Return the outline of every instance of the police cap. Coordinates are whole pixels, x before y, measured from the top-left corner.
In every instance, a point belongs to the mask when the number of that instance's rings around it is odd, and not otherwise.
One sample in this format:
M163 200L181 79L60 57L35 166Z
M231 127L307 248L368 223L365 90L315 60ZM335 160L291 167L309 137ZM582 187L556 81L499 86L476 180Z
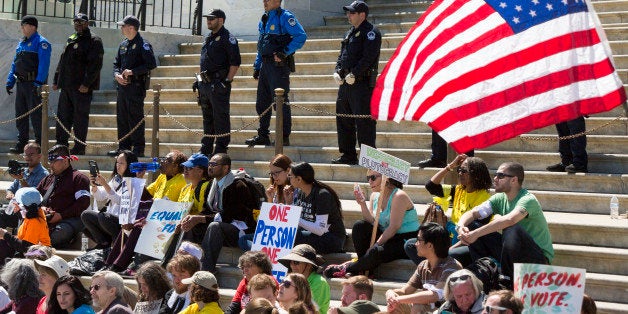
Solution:
M355 1L349 5L343 7L344 12L345 11L352 12L363 12L367 14L368 16L369 9L367 4L363 1L356 0L358 1Z
M74 17L73 21L75 22L78 21L85 22L89 22L89 19L87 15L83 13L77 13Z
M21 21L21 25L26 25L24 24L32 25L36 27L38 27L38 21L36 17L31 15L27 15L23 17Z
M203 15L204 17L213 18L219 18L226 19L226 17L225 12L220 9L213 9L209 14Z
M139 29L140 25L140 21L134 16L132 15L128 15L121 21L117 22L118 25L131 25L135 27L137 29Z

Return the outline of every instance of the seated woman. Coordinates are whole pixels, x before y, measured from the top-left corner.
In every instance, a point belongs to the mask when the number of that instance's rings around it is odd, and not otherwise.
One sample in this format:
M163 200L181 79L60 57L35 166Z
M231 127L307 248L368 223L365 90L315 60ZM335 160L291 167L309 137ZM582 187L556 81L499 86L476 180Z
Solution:
M246 306L251 299L250 294L247 288L249 280L254 276L258 274L265 274L272 275L272 264L270 259L267 254L261 251L249 251L241 255L238 262L238 266L242 271L243 277L239 284L229 307L225 312L228 314L230 313L237 314L241 312Z
M171 289L171 284L165 270L160 265L155 262L150 261L141 265L136 274L135 277L139 290L139 301L135 306L134 312L139 313L146 313L150 312L150 309L157 309L161 308L163 304L167 302L165 298L166 293ZM145 306L145 309L140 309Z
M419 227L418 217L412 201L406 192L402 190L403 186L401 182L389 178L382 184L383 179L381 174L369 169L366 177L373 192L370 197L368 208L363 193L357 189L354 193L356 200L360 205L363 219L357 221L353 226L352 236L358 259L357 261L350 261L337 265L329 265L325 271L325 276L341 278L345 277L348 273L357 274L373 270L381 264L395 260L407 258L403 249L405 242L409 239L416 237ZM377 208L382 208L379 217L375 244L370 245Z
M291 165L288 176L291 187L286 193L285 204L292 204L302 207L301 218L299 222L299 229L296 236L295 245L300 244L309 244L318 252L322 254L334 253L342 251L346 237L346 232L344 228L340 201L338 196L332 188L325 184L315 179L315 171L309 163L301 162Z
M191 278L187 278L180 281L184 284L190 285L190 291L191 301L195 302L184 309L178 314L195 314L199 313L224 314L218 303L220 298L218 285L215 277L211 272L205 271L197 271Z
M452 162L435 174L425 186L428 191L434 196L442 198L452 198L452 213L446 227L449 232L452 239L452 245L449 251L449 255L459 261L464 266L471 264L471 257L467 246L458 241L456 226L461 216L466 212L478 205L489 199L490 195L489 190L492 187L493 183L486 164L483 160L477 157L471 157L461 154L456 157ZM416 244L416 237L407 241L404 247L407 256L411 259L418 265L423 259L417 256ZM457 171L459 184L455 185L440 184L447 174L447 172ZM469 229L475 229L489 222L492 217L489 217L483 220L475 222L469 226ZM497 234L486 235L491 238L495 238L495 246L500 243Z
M96 243L95 249L103 249L111 246L111 244L120 231L120 225L118 216L120 211L121 190L123 183L125 177L135 177L136 175L131 173L129 165L134 162L138 161L137 156L129 150L122 150L116 158L114 170L112 172L111 178L108 183L105 178L100 174L95 177L91 177L92 193L94 200L105 203L104 211L85 210L81 215L81 219L86 229L85 234Z
M35 313L39 302L43 295L42 291L38 287L37 273L33 265L33 260L14 258L7 262L0 272L0 281L6 285L9 299L11 300L4 308L0 309L1 314L11 313L20 314L31 314Z
M288 273L295 273L303 275L306 278L310 288L313 302L320 313L327 313L329 307L331 294L329 285L323 276L317 273L319 266L325 262L320 255L317 254L312 246L305 244L301 244L295 246L289 254L278 259L278 261L288 268Z
M297 302L303 302L308 310L309 314L319 313L312 302L312 296L309 284L305 277L301 274L295 273L290 273L285 278L280 285L279 291L277 296L277 300L280 306L279 311L281 313L287 313L290 308Z
M70 275L66 275L59 278L55 283L53 287L51 297L48 301L48 314L93 314L95 313L91 305L92 302L90 292L86 289L78 278Z
M39 244L47 246L51 245L48 227L44 212L40 207L42 200L42 196L36 188L30 187L19 189L15 195L15 201L9 205L14 207L14 212L20 211L24 219L18 230L17 236L12 235L4 229L0 228L0 266L4 265L6 257L13 257L17 252L20 256L27 251L30 246Z

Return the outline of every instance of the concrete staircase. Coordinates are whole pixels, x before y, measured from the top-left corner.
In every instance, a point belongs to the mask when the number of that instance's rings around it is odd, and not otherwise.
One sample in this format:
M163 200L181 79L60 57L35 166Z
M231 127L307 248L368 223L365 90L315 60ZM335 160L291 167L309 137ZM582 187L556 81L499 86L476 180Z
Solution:
M554 265L587 268L586 292L596 300L601 313L628 313L628 220L611 220L608 216L610 195L618 195L623 213L628 206L628 121L613 121L623 110L618 109L587 118L587 129L593 129L612 121L610 126L601 128L588 137L589 167L591 173L573 175L545 172L545 167L558 161L556 133L552 125L476 152L476 156L483 158L494 172L502 161L520 161L526 169L525 187L534 192L541 202L552 233L556 255ZM338 154L334 117L327 112L334 112L337 88L331 76L339 50L341 38L349 27L345 17L340 13L336 16L325 17L325 26L307 29L309 40L296 55L297 71L291 78L291 98L293 117L292 146L283 149L295 161L301 160L313 163L319 179L331 185L342 198L345 225L349 232L354 221L360 218L359 206L352 200L353 182L363 182L365 170L361 167L329 164ZM202 119L191 87L194 72L198 72L198 63L201 43L182 43L178 54L160 56L160 65L153 73L152 83L162 83L160 129L160 156L172 149L178 149L189 155L199 150ZM391 3L385 0L368 0L371 11L369 19L377 24L383 34L381 70L403 36L431 2L407 2ZM424 124L413 122L378 122L377 146L384 151L414 163L430 155L430 129ZM111 147L100 147L96 145L113 142L115 135L115 91L99 91L95 95L90 118L89 143L86 156L74 164L80 169L88 169L86 160L95 159L105 172L113 168L113 159L104 156ZM598 1L593 2L608 36L622 80L628 83L628 0ZM231 114L232 129L237 129L255 120L255 102L256 82L252 78L252 64L255 54L256 42L240 42L243 64L233 83ZM234 168L242 168L266 184L269 159L274 155L274 147L247 148L243 141L256 133L257 122L246 130L232 135L229 153L234 161ZM404 283L416 267L408 260L399 260L381 266L377 272L375 302L385 305L384 291ZM225 248L220 255L218 277L225 294L223 305L227 305L242 275L236 266L241 251ZM431 198L423 186L437 170L412 167L409 184L405 188L422 214ZM327 263L337 263L355 256L350 238L345 248L348 253L325 255ZM0 164L5 165L7 160L16 157L6 154L13 141L0 142ZM331 279L332 299L339 300L341 291L340 280ZM5 176L0 184L0 200L4 197L9 178ZM146 112L151 109L152 97L149 93L146 100ZM81 252L63 251L63 255L69 259ZM146 134L149 139L153 122L148 120ZM50 137L54 139L54 129L49 130ZM181 124L193 130L182 129Z

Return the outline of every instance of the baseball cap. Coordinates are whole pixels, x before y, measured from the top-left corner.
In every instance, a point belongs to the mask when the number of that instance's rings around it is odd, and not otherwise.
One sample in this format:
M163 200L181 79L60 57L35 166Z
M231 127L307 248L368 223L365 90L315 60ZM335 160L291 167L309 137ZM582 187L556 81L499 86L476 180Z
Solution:
M118 25L131 25L136 27L137 28L141 27L140 26L140 22L135 16L131 15L127 15L122 21L117 22Z
M357 300L353 302L349 305L350 306L337 308L337 312L343 314L371 314L380 312L379 306L371 301L367 300Z
M345 11L354 12L364 12L368 14L369 10L368 6L365 2L361 1L355 1L349 5L345 6L343 6L343 10Z
M197 271L192 277L183 279L180 281L184 284L188 285L194 283L203 287L209 290L218 291L217 284L217 280L215 276L211 272L205 271Z
M38 27L38 21L36 17L31 15L27 15L23 17L21 21L21 25L28 24L28 25L32 25L36 27Z
M89 22L89 19L87 15L83 13L77 13L74 18L73 21L80 21Z
M213 9L209 14L203 15L203 17L220 18L226 19L226 17L225 12L220 9Z
M44 267L53 270L57 275L59 277L67 275L69 270L69 266L67 262L62 258L56 255L51 256L51 257L44 261L39 260L35 260L35 265L38 271L40 267Z
M26 188L21 188L16 191L15 198L19 204L24 205L22 206L27 206L35 204L36 205L40 205L42 201L42 196L36 188L32 187L24 187Z
M195 153L189 157L189 159L181 164L182 166L190 168L198 166L199 167L207 167L209 163L209 159L204 154L200 153Z

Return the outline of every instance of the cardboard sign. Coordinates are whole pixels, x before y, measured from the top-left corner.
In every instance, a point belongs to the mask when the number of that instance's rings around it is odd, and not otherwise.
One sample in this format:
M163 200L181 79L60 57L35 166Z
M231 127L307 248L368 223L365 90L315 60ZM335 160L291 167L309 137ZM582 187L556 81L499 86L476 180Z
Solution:
M118 213L119 223L122 224L126 224L133 223L135 219L139 205L141 197L146 181L146 179L134 178L125 177L122 183L121 181L122 186L120 189L121 196L120 205L120 212Z
M514 288L515 296L521 299L524 304L524 313L580 313L585 286L586 274L586 270L577 268L564 267L548 265L514 263Z
M411 164L404 160L378 150L372 147L362 144L360 150L359 165L375 171L404 184L408 184Z
M287 273L287 268L276 260L290 253L294 245L302 208L297 206L269 203L263 202L255 232L252 247L252 251L263 251L267 253L271 260L273 267L272 273L280 283Z
M175 202L163 199L155 199L146 218L146 224L143 228L135 248L135 252L147 255L162 260L170 242L173 237L176 226L188 213L192 204L191 202Z

